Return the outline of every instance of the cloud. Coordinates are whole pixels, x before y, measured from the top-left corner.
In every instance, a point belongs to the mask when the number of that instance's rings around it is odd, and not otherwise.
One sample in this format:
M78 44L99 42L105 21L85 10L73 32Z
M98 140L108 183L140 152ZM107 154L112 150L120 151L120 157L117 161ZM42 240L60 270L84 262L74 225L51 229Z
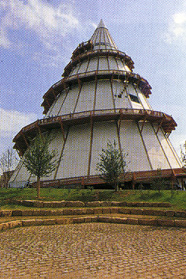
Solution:
M56 7L52 5L41 0L30 0L26 1L14 0L6 0L6 4L4 1L0 1L0 10L1 14L0 31L1 38L0 42L0 46L5 48L9 48L14 46L13 42L9 33L13 30L20 31L24 29L35 33L42 43L49 47L53 46L52 45L52 39L56 40L59 36L64 37L68 34L75 32L80 26L79 19L78 21L77 15L70 1L66 4L62 3Z
M184 47L186 43L186 7L182 9L184 10L183 11L174 13L171 18L168 28L168 30L165 36L166 42L170 43L171 44L175 43L180 45L184 43Z
M19 131L21 128L36 120L37 118L36 114L32 113L24 113L17 111L11 110L7 110L0 108L0 123L1 121L0 130L0 134L2 138L10 137L14 137Z
M7 35L5 31L6 30L0 29L0 46L2 46L4 48L10 48L11 43L7 37Z

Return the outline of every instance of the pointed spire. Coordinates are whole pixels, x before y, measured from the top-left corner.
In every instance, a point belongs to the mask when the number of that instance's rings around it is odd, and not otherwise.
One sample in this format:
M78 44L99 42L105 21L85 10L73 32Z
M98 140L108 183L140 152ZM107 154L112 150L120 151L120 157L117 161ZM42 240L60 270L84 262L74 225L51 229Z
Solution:
M101 19L99 24L97 28L106 28L106 27L102 19Z
M91 38L92 43L93 41L94 49L117 49L117 47L109 32L102 19L101 20L98 26L94 32L94 33Z

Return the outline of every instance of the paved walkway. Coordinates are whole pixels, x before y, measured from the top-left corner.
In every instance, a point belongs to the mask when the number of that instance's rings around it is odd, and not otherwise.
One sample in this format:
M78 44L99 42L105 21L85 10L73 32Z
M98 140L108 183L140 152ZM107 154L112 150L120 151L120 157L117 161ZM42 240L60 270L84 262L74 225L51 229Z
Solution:
M0 278L11 278L15 279L26 278L66 279L73 278L83 279L98 278L123 278L128 279L143 278L153 278L158 279L163 278L186 279L186 229L128 225L118 224L88 223L87 224L63 225L18 228L11 230L0 232Z

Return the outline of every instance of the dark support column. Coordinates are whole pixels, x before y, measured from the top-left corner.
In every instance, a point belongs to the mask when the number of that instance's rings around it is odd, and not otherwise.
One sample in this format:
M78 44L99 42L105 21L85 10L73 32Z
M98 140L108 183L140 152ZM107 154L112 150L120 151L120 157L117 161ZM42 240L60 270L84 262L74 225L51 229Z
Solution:
M173 191L174 187L174 182L175 180L173 176L171 179L171 188Z
M134 191L135 187L135 180L136 176L135 178L135 173L133 173L132 178L132 188Z
M37 121L36 124L36 126L38 130L41 137L42 139L42 135L41 130L39 126L39 122L38 124L39 121Z
M146 114L143 120L142 126L140 130L141 135L146 121L147 120L147 116Z
M164 118L162 118L161 122L159 123L156 133L157 135L159 130L162 126Z
M175 172L172 168L172 172L171 183L171 189L173 190L174 189L174 185L176 181L176 177Z
M183 191L184 188L184 181L182 176L181 181L181 185Z
M81 184L82 188L84 189L85 188L85 184L84 177L82 177Z

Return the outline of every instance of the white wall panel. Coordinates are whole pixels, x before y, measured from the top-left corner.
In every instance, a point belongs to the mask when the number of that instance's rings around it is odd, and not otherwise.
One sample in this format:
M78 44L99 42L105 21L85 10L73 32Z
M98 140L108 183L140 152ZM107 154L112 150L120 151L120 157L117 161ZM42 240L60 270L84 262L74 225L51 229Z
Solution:
M132 72L126 64L125 66L125 70L128 72Z
M62 114L66 114L73 113L75 107L76 101L78 97L79 92L79 88L78 85L74 85L76 86L73 86L71 90L68 93L64 103L61 109L60 110L59 114L61 115Z
M86 124L82 125L77 125L70 128L69 132L65 146L63 155L58 171L56 179L70 177L86 176L88 171L89 149L90 151L90 136L91 132L90 128L90 124Z
M138 96L144 109L148 109L147 110L151 109L151 107L147 101L145 96L141 93L138 93Z
M23 163L24 158L22 158L19 162L10 180L10 183L14 184L14 182L19 182L19 186L21 187L26 186L24 185L28 182L26 181L30 181L32 182L36 181L36 177L34 176L31 177L31 175L27 170Z
M167 156L172 168L179 168L181 167L181 163L170 142L169 139L166 139L161 129L160 129L157 135L158 135L158 137L165 152ZM156 129L158 128L156 127L155 127Z
M130 104L129 99L126 93L126 90L125 90L123 82L119 80L114 80L112 84L113 84L113 92L115 103L115 107L118 108L131 108L131 102Z
M153 169L153 170L157 170L158 168L165 169L170 168L170 167L166 158L164 154L160 144L153 129L151 125L148 122L144 125L142 135L148 152Z
M70 74L70 76L77 74L78 70L79 70L79 66L81 65L77 64L74 68Z
M108 70L109 68L108 64L108 60L107 57L99 57L99 70Z
M78 75L80 73L85 73L88 65L88 61L84 61L81 65L78 71Z
M116 64L116 59L114 57L110 56L109 55L109 60L110 70L114 70L118 69L117 62Z
M127 71L127 72L131 72L129 68L124 64L122 60L118 59L117 60L117 66L118 70Z
M97 84L96 97L96 110L105 109L112 109L114 108L112 92L111 91L111 85L109 81L107 80L98 80Z
M151 170L150 165L148 159L142 140L137 126L135 122L130 120L128 121L121 121L120 134L121 147L122 147L124 153L128 153L127 160L128 162L129 160L128 166L128 170L132 171L136 171Z
M55 100L48 111L45 117L49 117L50 116L54 114L52 112L57 102L57 98L58 99L57 97Z
M52 139L51 143L50 143L49 147L52 152L53 149L56 153L56 155L55 159L58 160L59 160L61 153L64 141L63 135L61 129L57 129L53 130L50 134L50 135ZM43 180L49 180L54 179L55 171L54 171L50 174L51 175L47 177L43 177ZM64 133L66 136L66 132L64 129Z
M125 71L124 65L122 61L119 59L117 59L117 66L118 70L122 70Z
M79 112L84 111L93 110L94 101L95 89L95 81L94 81L87 83L83 83L77 105L75 112Z
M91 163L91 167L90 174L93 175L98 174L98 172L96 169L96 165L99 161L99 154L103 153L102 152L102 148L107 148L107 144L109 141L110 139L111 143L113 143L115 139L118 147L118 138L117 133L116 122L96 122L98 123L94 123L93 136L92 152Z
M131 95L137 96L137 95L136 91L134 87L130 82L127 87L127 90L128 94L133 94Z
M66 92L63 91L57 100L55 104L51 110L50 110L48 115L47 113L47 116L51 116L54 115L52 116L58 115L61 107L66 96Z
M132 107L134 109L143 109L143 107L141 103L139 103L131 101Z
M94 58L92 58L89 63L88 70L87 69L88 73L90 71L96 71L97 69L98 61L98 57Z
M141 92L137 87L138 96L141 102L144 109L152 109L152 108L149 103L147 99L144 95L145 94L141 93Z

